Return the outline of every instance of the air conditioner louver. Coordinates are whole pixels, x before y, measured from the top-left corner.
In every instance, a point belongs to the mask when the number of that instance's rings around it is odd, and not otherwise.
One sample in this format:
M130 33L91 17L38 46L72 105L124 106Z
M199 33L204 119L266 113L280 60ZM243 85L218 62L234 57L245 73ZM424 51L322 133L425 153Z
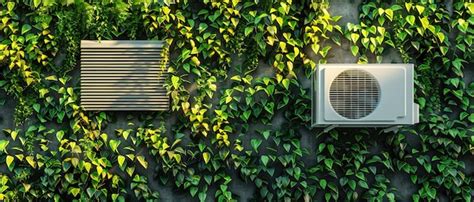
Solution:
M163 52L164 42L160 41L113 41L107 40L99 41L93 41L83 40L81 43L81 104L85 110L116 111L160 111L169 109L169 97L164 86L167 75L168 64L167 57Z
M365 117L374 111L378 104L380 97L380 92L378 83L374 77L364 70L346 70L339 74L332 83L329 91L330 97L329 97L331 105L338 114L349 119L359 119Z

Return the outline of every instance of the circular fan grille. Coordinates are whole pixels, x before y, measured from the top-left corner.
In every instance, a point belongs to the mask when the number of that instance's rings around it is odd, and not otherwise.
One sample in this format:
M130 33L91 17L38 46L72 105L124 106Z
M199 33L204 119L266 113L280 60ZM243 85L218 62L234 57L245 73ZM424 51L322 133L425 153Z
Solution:
M350 119L359 119L368 115L374 111L378 104L380 99L380 89L377 81L371 74L363 70L346 70L339 74L332 83L330 87L330 102L334 110L343 117Z

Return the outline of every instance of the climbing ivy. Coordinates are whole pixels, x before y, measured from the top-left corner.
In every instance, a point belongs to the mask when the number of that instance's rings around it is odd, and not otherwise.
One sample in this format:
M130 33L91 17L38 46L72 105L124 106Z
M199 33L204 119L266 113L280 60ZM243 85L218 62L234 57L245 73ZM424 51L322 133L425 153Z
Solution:
M198 200L236 201L240 198L234 184L240 182L255 188L252 198L257 201L366 200L374 201L397 200L429 201L442 199L471 201L474 184L471 171L474 148L474 104L474 83L466 76L474 63L474 4L469 1L457 0L447 2L431 0L407 1L364 0L359 6L358 22L341 24L341 16L331 16L329 1L255 0L199 0L122 1L44 0L12 1L0 0L0 87L3 92L0 104L11 100L17 102L14 112L14 126L3 128L0 138L0 200L110 200L114 201L137 200L155 201L160 199L159 191L150 182L156 182L188 194ZM310 127L311 102L309 80L317 64L339 61L333 50L346 50L359 63L381 63L389 52L399 53L403 62L415 64L415 102L420 105L420 124L384 134L380 129L335 129L326 133ZM114 112L89 112L82 109L79 102L80 88L77 80L80 39L97 40L120 39L163 40L168 44L170 76L165 84L171 99L169 112L138 113ZM407 199L395 184L399 177L405 180L413 190Z

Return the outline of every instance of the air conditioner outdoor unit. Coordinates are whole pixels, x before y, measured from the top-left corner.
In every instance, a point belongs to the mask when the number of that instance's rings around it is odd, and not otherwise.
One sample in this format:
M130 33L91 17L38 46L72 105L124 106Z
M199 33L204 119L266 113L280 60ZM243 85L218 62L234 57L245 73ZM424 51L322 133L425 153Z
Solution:
M414 103L414 68L412 64L319 64L312 77L312 127L383 127L403 125L410 125L418 123L419 109L418 105Z

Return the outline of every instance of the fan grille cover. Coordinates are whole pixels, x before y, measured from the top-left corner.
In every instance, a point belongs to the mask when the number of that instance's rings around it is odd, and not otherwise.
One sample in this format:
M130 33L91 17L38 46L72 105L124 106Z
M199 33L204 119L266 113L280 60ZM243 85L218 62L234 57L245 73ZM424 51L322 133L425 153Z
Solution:
M351 69L344 71L337 76L331 84L329 94L330 103L335 111L342 116L349 119L359 119L367 116L375 110L379 103L380 99L380 88L376 79L367 71L356 69Z

